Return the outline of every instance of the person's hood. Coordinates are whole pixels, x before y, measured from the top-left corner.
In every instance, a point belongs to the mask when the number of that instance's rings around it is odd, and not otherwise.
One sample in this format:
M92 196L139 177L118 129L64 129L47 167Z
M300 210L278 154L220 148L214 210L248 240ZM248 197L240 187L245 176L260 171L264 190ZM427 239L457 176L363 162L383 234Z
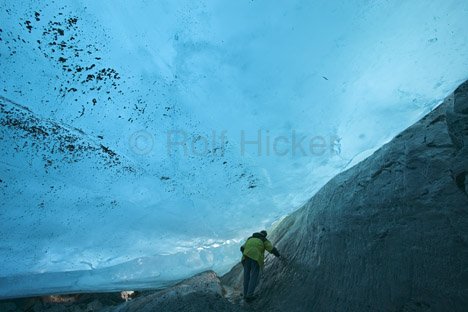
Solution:
M262 240L263 241L267 240L266 239L266 238L263 234L256 232L257 233L253 233L252 236L254 238L258 238Z

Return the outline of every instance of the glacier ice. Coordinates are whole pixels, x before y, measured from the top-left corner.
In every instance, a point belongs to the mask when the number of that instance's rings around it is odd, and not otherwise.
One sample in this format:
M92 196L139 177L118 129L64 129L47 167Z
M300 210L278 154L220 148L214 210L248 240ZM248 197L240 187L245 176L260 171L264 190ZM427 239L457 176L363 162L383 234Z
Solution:
M276 5L259 1L71 1L43 2L22 0L2 2L0 13L1 198L0 215L0 297L16 296L63 291L98 290L163 285L209 268L223 273L238 260L238 243L253 231L268 227L299 206L333 176L363 158L433 108L467 76L468 54L468 2L457 1L293 1Z

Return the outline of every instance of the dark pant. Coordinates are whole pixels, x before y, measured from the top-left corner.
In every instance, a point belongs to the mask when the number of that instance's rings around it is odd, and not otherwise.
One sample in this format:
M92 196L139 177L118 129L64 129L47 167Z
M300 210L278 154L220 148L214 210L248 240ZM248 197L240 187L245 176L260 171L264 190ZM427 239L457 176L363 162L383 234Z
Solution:
M250 258L246 257L244 261L243 260L244 272L244 297L248 297L253 296L254 292L259 280L259 274L260 268L258 262Z

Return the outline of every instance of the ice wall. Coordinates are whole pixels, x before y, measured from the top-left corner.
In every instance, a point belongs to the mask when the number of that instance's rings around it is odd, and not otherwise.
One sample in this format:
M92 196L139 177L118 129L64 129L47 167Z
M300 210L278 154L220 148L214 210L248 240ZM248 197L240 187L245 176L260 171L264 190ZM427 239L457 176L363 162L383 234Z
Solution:
M468 58L468 3L458 1L291 1L274 4L264 1L43 1L2 1L0 15L1 204L0 209L0 296L28 294L54 290L104 289L124 284L165 283L208 268L223 271L238 260L238 242L252 231L268 226L299 206L328 179L370 153L438 104L459 82L467 78Z

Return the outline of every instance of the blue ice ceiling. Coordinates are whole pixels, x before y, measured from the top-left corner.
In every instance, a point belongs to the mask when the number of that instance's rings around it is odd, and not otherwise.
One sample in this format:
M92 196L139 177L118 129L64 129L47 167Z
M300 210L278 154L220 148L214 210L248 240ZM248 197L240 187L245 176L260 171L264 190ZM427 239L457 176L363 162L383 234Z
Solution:
M0 296L33 294L50 291L95 290L128 286L161 285L209 268L224 272L238 260L238 242L255 230L267 228L306 201L328 179L362 159L433 108L468 75L468 2L464 1L260 1L3 1L0 12L0 105L1 109L0 218Z

